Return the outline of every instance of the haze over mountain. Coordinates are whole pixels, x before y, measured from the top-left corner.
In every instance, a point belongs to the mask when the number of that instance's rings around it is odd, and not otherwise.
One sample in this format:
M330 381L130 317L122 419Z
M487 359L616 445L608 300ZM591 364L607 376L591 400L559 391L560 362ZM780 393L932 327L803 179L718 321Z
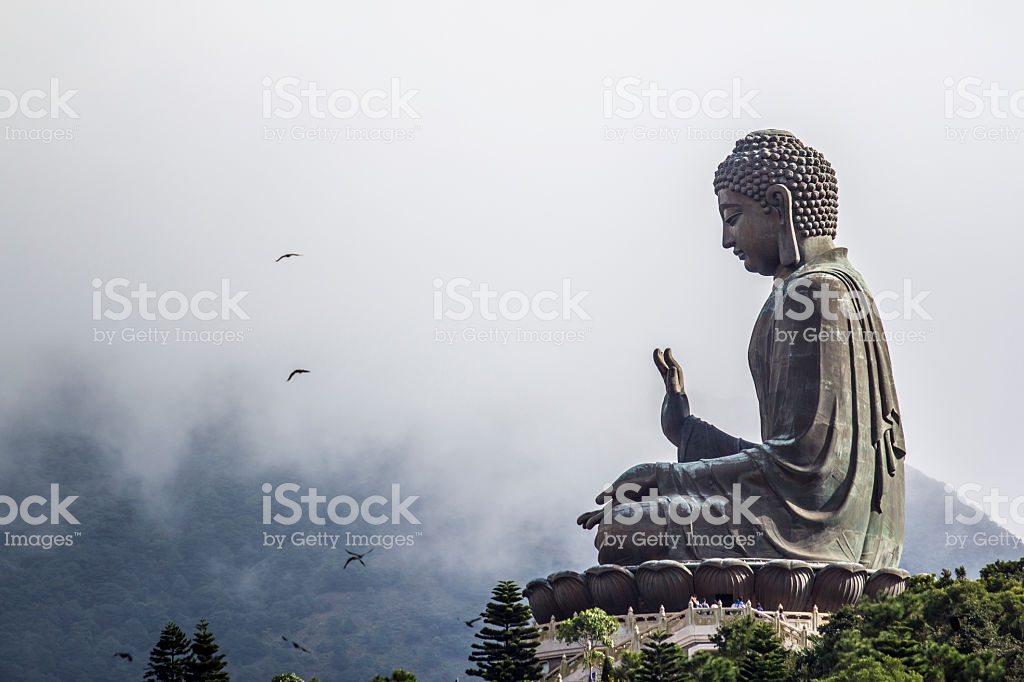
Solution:
M399 666L414 671L425 682L448 682L463 673L473 632L462 621L480 612L494 583L505 577L523 582L559 569L584 569L597 559L566 551L578 531L569 519L555 519L528 529L511 524L506 535L494 537L489 520L459 515L428 495L408 506L422 525L372 526L359 522L343 528L311 524L307 518L291 526L262 525L263 483L292 482L327 494L390 495L393 470L382 462L401 462L408 452L366 452L364 468L313 472L290 465L251 465L238 447L245 439L229 421L196 429L176 471L156 489L121 470L120 457L81 433L12 428L0 433L0 473L5 493L19 499L31 494L46 495L52 481L61 481L60 496L79 495L68 508L80 525L30 526L19 520L3 528L12 534L80 532L71 546L50 548L1 547L0 630L18 635L0 640L0 680L103 682L138 679L162 626L171 619L188 631L200 617L208 617L234 679L259 681L287 671L335 682L365 680ZM998 535L1004 531L987 518L974 525L945 525L943 484L909 469L907 539L903 565L914 574L965 565L971 573L996 558L1019 558L1023 552L1010 546L946 546L944 533ZM370 534L397 533L413 535L413 546L376 549L362 565L343 570L345 532ZM264 547L264 532L342 535L337 547ZM279 640L284 631L316 654L299 654ZM403 496L423 489L416 477L402 476ZM109 651L134 651L133 665L109 658ZM512 547L496 563L490 555ZM956 513L971 513L957 502Z

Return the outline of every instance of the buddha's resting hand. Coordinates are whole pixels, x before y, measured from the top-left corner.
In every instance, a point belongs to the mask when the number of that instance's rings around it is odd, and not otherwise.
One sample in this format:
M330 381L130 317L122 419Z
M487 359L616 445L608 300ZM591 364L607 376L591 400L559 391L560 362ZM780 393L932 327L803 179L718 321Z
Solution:
M602 521L607 509L614 507L619 504L639 501L643 498L649 496L652 488L656 485L658 467L665 467L666 463L644 463L633 467L624 472L614 483L596 497L595 502L604 506L600 509L585 512L577 518L577 523L587 530L594 528Z
M654 349L654 361L664 381L666 394L662 404L661 419L662 429L667 438L677 447L680 445L683 422L690 414L688 399L685 393L685 389L682 368L674 358L670 348L666 348L664 352L660 349Z

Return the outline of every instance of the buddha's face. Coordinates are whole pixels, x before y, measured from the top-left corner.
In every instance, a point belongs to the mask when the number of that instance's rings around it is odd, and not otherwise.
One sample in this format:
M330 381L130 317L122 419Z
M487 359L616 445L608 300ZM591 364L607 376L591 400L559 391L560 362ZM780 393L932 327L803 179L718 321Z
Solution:
M775 211L766 214L760 204L744 195L727 189L723 189L718 192L719 209L723 224L723 247L731 250L742 260L746 270L765 276L773 276L780 264L778 240L780 218Z

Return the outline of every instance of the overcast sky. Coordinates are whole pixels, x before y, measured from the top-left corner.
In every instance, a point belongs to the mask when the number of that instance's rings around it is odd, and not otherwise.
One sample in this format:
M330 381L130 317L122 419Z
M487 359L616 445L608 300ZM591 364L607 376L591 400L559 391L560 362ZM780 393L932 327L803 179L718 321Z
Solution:
M404 447L435 508L502 510L481 516L496 545L516 547L519 540L500 533L513 515L542 520L587 565L597 554L573 521L604 485L634 463L675 459L658 426L663 385L649 355L654 347L672 346L683 367L693 412L732 433L759 441L758 411L746 359L749 334L771 281L746 272L722 243L712 176L740 131L784 127L827 156L836 170L840 188L839 241L875 293L918 296L920 312L885 323L907 341L890 345L911 465L938 479L1024 496L1015 430L1020 419L1019 272L1024 243L1013 192L1024 183L1024 97L1016 6L856 4L846 11L811 3L449 3L442 9L415 3L9 3L0 27L0 138L0 228L4 250L1 419L64 418L59 397L77 386L90 398L73 407L104 442L122 452L129 469L158 481L184 449L190 426L222 413L250 423L252 459L365 468L367 450ZM95 285L119 278L156 292L217 293L200 307L219 311L224 279L249 320L142 319L137 306L126 320L93 319ZM486 320L478 305L467 320L434 319L436 284L462 278L515 298L553 291L541 309L562 311L565 285L578 299L569 319ZM169 341L126 341L126 332L171 331ZM174 341L175 327L212 336L210 341ZM467 340L467 333L511 331L510 340ZM315 82L322 95L313 103L298 94ZM516 328L543 335L539 342L516 339ZM242 335L216 346L216 331ZM640 92L665 90L655 104ZM100 309L121 309L104 294ZM442 295L442 311L461 308ZM299 366L312 373L284 381ZM285 251L304 254L275 264Z

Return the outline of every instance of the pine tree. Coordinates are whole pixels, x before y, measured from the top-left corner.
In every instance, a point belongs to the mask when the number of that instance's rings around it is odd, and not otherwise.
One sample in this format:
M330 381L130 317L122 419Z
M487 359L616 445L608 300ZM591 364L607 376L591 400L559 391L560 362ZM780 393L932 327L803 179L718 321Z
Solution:
M515 582L506 580L498 583L492 592L492 600L481 615L485 624L475 636L482 643L473 643L469 661L477 666L466 670L467 675L480 677L489 682L521 682L539 679L542 673L542 666L536 656L536 650L539 644L539 631L529 624L531 611L523 602L523 595Z
M613 670L613 679L617 682L636 682L636 675L638 674L642 660L642 652L626 651L621 656L618 663Z
M602 662L601 677L602 682L611 682L613 679L613 660L610 656L606 656Z
M191 682L230 682L229 674L224 670L226 666L225 656L218 653L219 647L215 642L214 634L208 630L209 622L203 617L197 624L192 640L191 647L192 658L187 678Z
M181 628L172 622L168 622L162 631L158 642L150 653L149 662L143 679L154 682L188 682L188 673L192 660L189 639Z
M736 682L738 674L736 665L733 661L718 654L714 654L707 651L698 651L683 664L684 679L694 682Z
M681 649L675 644L669 641L670 633L662 631L656 631L650 634L648 643L643 647L643 655L639 672L637 676L637 682L682 682L684 679L682 655Z
M786 682L790 677L787 662L787 657L779 640L768 628L760 627L753 631L748 651L741 661L739 679L743 682Z
M395 669L390 677L384 677L376 674L371 682L417 682L417 677L413 674L401 669Z
M908 670L912 670L924 675L928 665L928 661L922 652L920 644L913 638L911 628L901 623L893 624L888 630L882 632L873 642L873 648L880 653L900 661Z

